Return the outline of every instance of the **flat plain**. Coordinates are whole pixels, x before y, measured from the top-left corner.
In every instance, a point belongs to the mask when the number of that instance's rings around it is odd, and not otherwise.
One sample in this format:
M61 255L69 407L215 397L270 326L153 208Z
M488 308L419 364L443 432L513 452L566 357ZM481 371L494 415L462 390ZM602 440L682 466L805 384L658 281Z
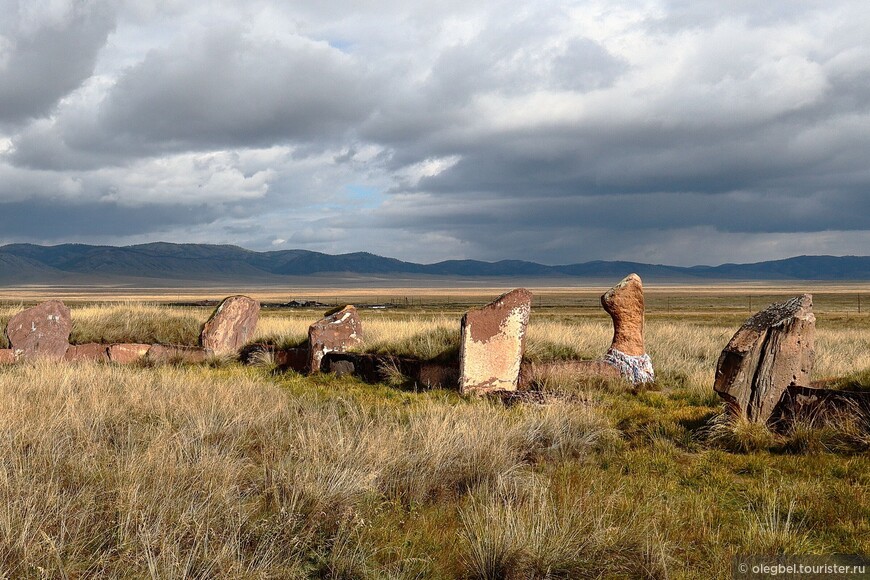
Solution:
M7 577L235 578L550 578L605 577L728 578L734 554L870 554L870 435L866 421L798 425L782 435L727 421L711 386L718 354L745 318L775 301L811 291L817 320L815 379L831 379L835 388L870 389L870 285L758 284L705 286L647 286L647 343L656 368L657 383L640 389L621 382L557 377L535 386L540 396L514 405L416 385L388 372L380 385L365 384L351 377L307 376L277 370L267 356L250 367L222 358L200 366L125 366L35 363L0 368L3 468L0 472L0 566ZM194 303L242 292L270 305L296 300L360 305L368 351L432 358L456 352L461 312L495 298L504 288L195 288L191 289L21 288L0 291L0 324L23 307L47 298L63 298L73 310L73 342L151 342L193 344L212 307ZM533 361L601 357L609 344L612 328L597 299L607 286L536 288L526 356ZM263 307L256 342L297 345L326 308Z

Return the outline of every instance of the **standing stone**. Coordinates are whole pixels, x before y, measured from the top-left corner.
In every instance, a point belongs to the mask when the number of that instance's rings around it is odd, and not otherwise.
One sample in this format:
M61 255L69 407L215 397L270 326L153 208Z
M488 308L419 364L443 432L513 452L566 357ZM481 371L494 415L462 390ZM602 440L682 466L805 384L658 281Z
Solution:
M788 387L809 385L814 358L814 339L815 317L812 311L812 295L805 294L782 303L776 303L748 319L732 338L719 357L713 389L727 401L732 412L755 423L766 423Z
M0 364L11 364L16 361L13 349L0 349Z
M50 300L16 314L7 325L6 334L16 358L45 358L59 360L63 358L69 346L69 338L72 328L72 323L69 309L59 300Z
M604 310L612 317L614 332L611 345L603 360L618 369L623 377L635 384L653 382L654 372L650 356L645 352L644 339L644 296L641 278L633 272L600 297Z
M504 390L511 391L516 390L525 346L526 329L531 309L532 295L527 289L517 289L503 295L484 307L466 312L461 321L460 364L460 391L481 393Z
M348 305L340 310L328 315L311 325L308 332L309 344L309 361L308 368L311 373L319 372L321 368L321 362L325 354L331 352L344 352L350 348L362 342L362 323L354 306Z
M225 299L216 309L203 328L200 341L201 346L211 350L218 356L237 354L242 347L253 337L258 320L260 307L259 302L246 296L232 296Z

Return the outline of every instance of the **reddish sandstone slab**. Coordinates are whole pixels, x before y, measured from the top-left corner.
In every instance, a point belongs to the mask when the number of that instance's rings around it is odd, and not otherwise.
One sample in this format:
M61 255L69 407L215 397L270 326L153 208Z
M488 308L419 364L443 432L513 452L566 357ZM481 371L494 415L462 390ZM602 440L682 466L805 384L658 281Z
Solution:
M72 323L69 310L61 301L53 300L42 303L19 313L12 317L7 325L6 334L15 356L21 358L45 358L59 360L63 358L69 345L69 338L72 328Z
M326 316L309 327L309 362L308 366L309 372L315 373L320 371L323 357L328 352L345 352L350 348L362 342L362 323L354 306L348 305L340 310Z
M147 353L146 357L149 361L162 364L171 363L191 363L196 364L205 362L213 353L209 349L201 347L173 346L167 346L155 344L150 347Z
M148 344L126 343L120 343L118 344L113 344L108 347L108 355L110 361L120 364L130 364L143 360L152 346Z
M291 348L287 349L276 349L274 352L274 361L277 366L284 369L289 369L300 373L304 373L308 367L310 354L308 348Z
M566 382L574 380L587 380L591 379L614 380L619 380L622 376L618 369L602 360L568 360L543 363L522 363L519 384L519 389L526 389L536 384L540 385L549 381L559 381Z
M69 361L83 361L81 360L92 361L106 362L109 360L108 349L108 345L96 343L89 343L80 345L71 345L67 350L64 356L64 360Z
M12 349L0 349L0 364L13 364L16 360L14 352Z
M611 316L614 327L614 333L611 348L630 356L640 356L645 354L644 337L644 296L641 278L636 274L632 273L601 296L601 303L605 311Z
M714 390L727 401L732 412L755 423L766 423L788 387L809 385L815 355L814 350L815 317L812 311L812 295L805 294L782 303L776 303L748 319L735 334L722 352L717 364L714 386Z
M461 321L460 366L460 391L483 393L500 390L516 390L524 351L526 330L531 309L532 294L526 289L517 289L503 295L484 307L466 312Z
M237 354L242 347L254 336L259 315L260 306L259 302L246 296L239 295L226 298L216 309L204 326L201 335L200 344L205 348L209 349L219 356Z

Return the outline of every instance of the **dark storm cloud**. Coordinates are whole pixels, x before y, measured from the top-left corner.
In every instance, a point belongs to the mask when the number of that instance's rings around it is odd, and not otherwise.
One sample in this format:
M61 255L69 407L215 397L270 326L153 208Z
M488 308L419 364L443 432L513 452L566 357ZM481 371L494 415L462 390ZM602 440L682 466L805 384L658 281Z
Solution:
M870 238L865 217L870 209L870 34L866 8L859 2L733 2L666 0L651 3L542 1L523 6L501 1L412 4L383 0L366 5L334 1L291 6L267 0L207 7L171 3L103 5L57 1L54 9L36 15L12 2L13 25L0 26L0 81L1 109L12 130L0 134L0 201L9 211L8 235L119 241L149 238L242 243L260 248L301 246L330 251L370 250L422 261L464 257L532 259L550 263L614 257L689 262L762 259L799 253L852 253Z
M113 203L88 202L84 203L21 202L0 203L0 238L6 241L19 240L52 243L81 238L84 232L92 236L107 236L120 237L171 229L176 226L208 223L216 220L222 213L221 208L205 206L179 206L171 205L128 207Z
M326 44L296 37L286 44L260 39L235 29L207 31L167 50L151 52L142 62L123 74L109 95L101 111L104 130L110 134L162 145L178 143L188 147L216 147L271 144L286 141L318 140L341 134L368 114L376 97L376 88L364 75L365 66Z
M114 11L108 3L99 1L78 2L67 6L38 3L23 3L12 0L2 0L0 4L0 107L0 121L16 123L31 117L46 115L57 102L91 76L99 50L104 46L108 35L114 26Z

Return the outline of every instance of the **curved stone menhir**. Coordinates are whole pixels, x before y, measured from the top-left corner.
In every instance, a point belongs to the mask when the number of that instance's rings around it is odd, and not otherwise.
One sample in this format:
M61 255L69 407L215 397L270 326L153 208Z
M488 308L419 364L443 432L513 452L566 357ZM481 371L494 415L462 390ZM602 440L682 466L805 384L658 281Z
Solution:
M43 358L55 360L62 360L69 346L69 338L72 328L72 322L69 309L60 300L50 300L16 314L9 320L6 330L6 334L15 358Z
M253 337L258 320L260 307L259 302L246 296L237 295L225 298L204 325L201 333L200 342L201 346L211 351L218 356L237 354L242 347Z
M354 306L348 305L336 312L327 315L310 326L308 331L309 347L309 358L308 368L310 373L315 373L321 371L321 363L325 354L331 352L344 352L349 348L362 342L362 324L359 316Z
M528 290L520 288L504 294L484 307L466 312L461 321L460 366L460 392L466 392L486 393L492 391L513 391L517 389L522 359L524 353L526 329L531 309L532 295Z
M634 384L646 383L654 381L654 372L651 360L644 347L644 298L641 278L633 272L601 296L601 303L604 309L613 319L614 333L611 345L603 360L616 368L622 376Z
M715 377L714 390L728 402L731 412L755 423L767 423L784 394L790 386L806 386L810 384L810 376L814 361L814 339L815 317L812 311L812 295L805 294L782 303L776 303L750 317L734 335L719 357Z

